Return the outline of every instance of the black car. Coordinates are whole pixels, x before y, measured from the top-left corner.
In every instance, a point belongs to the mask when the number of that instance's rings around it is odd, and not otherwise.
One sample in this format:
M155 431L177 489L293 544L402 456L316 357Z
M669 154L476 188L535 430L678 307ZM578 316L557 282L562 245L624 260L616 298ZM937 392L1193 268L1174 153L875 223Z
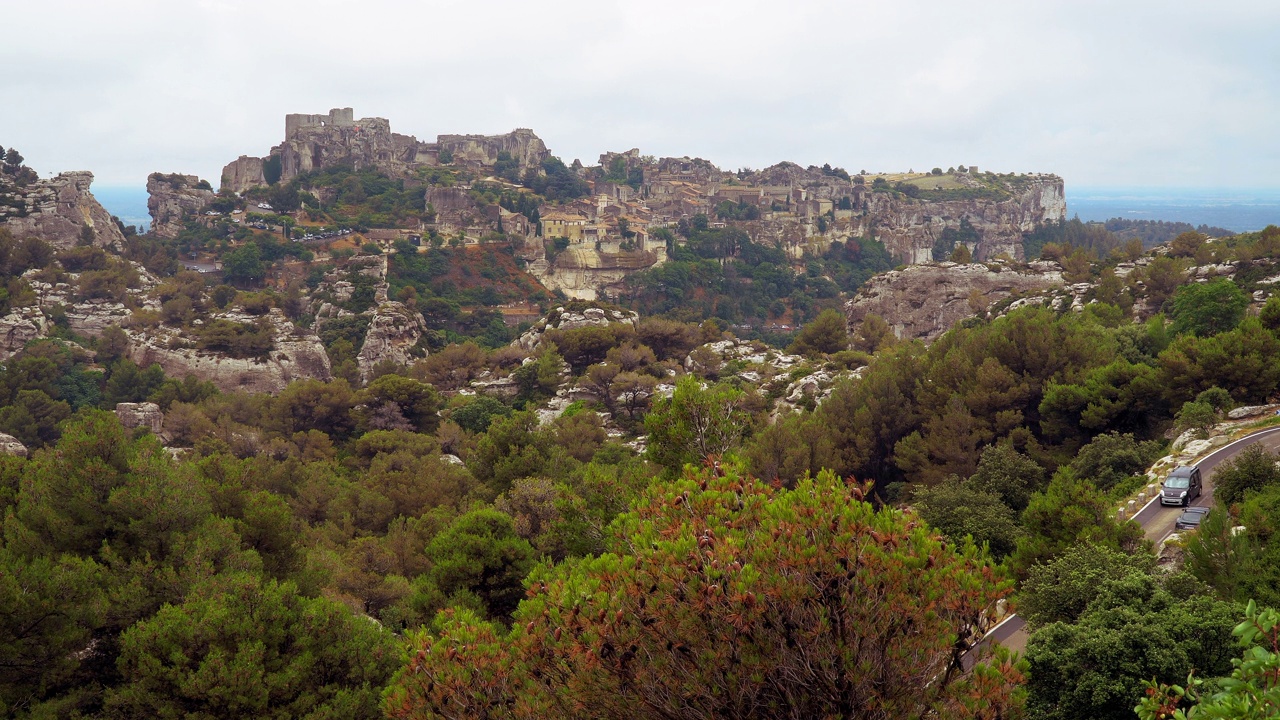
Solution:
M1160 497L1161 505L1180 505L1189 506L1191 501L1200 496L1202 491L1202 484L1200 470L1195 467L1188 467L1184 466L1175 468L1164 481Z
M1193 530L1198 529L1203 519L1210 509L1206 507L1187 507L1175 521L1175 530Z

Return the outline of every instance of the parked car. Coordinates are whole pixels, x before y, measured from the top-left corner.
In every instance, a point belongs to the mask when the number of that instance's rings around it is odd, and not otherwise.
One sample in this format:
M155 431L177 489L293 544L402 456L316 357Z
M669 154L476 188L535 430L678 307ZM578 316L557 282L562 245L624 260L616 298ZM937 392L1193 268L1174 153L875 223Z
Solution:
M1162 489L1160 499L1162 505L1178 505L1189 506L1191 501L1200 496L1202 492L1202 483L1199 468L1182 466L1176 468L1166 477Z
M1193 530L1198 529L1204 517L1210 510L1210 508L1204 507L1187 507L1175 521L1175 530Z

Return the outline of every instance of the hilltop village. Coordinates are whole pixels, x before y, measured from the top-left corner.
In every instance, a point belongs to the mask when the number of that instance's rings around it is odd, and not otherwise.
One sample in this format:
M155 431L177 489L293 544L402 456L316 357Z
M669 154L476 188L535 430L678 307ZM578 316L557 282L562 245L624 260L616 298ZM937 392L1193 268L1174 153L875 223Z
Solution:
M1170 223L1107 226L1066 219L1061 178L951 167L892 174L786 164L728 172L700 159L605 153L594 166L557 159L531 131L419 141L348 109L286 117L285 140L260 157L240 156L216 180L159 171L148 176L150 230L127 227L94 199L88 171L43 179L10 147L0 171L0 717L672 718L699 717L853 717L864 706L886 717L1128 719L1141 701L1168 717L1190 672L1226 689L1241 629L1276 627L1280 598L1277 455L1280 432L1280 226L1238 235ZM1273 663L1280 647L1274 636L1247 655Z
M602 153L596 166L564 165L529 128L497 136L441 135L433 144L392 132L386 118L355 118L352 108L316 115L286 115L284 141L263 157L242 156L223 168L220 189L238 194L283 183L331 167L369 168L422 189L425 202L423 217L403 228L405 236L428 233L470 244L511 237L520 241L530 272L548 287L574 298L594 299L599 291L613 289L627 275L663 262L679 227L703 218L710 228L738 227L754 242L782 249L793 262L826 250L832 241L875 236L901 264L934 261L940 241L964 228L969 233L961 237L975 258L1021 258L1023 233L1065 218L1064 182L1057 176L982 173L976 167L938 168L929 173L856 174L828 165L804 168L787 161L762 170L725 171L700 158L653 158L636 150ZM156 218L162 228L178 214Z

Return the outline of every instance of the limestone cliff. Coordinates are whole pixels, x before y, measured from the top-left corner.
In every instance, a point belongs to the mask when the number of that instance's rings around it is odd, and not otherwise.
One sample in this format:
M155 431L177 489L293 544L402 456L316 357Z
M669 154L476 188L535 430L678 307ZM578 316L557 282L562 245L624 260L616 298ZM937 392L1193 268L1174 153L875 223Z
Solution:
M550 290L561 290L569 299L596 300L602 291L615 294L623 285L623 281L630 275L653 266L665 259L665 252L659 254L652 251L624 251L603 252L592 247L578 245L559 253L549 262L543 257L534 258L528 267L529 271Z
M850 330L854 330L870 314L876 314L887 322L898 338L931 341L944 333L957 322L986 311L991 305L1015 295L1036 293L1064 287L1061 271L1054 263L1037 262L1019 269L995 265L946 263L914 266L877 275L867 282L845 306Z
M242 155L238 159L225 166L221 174L220 189L228 189L238 193L253 187L267 185L264 173L264 162L262 158Z
M192 175L152 173L148 177L147 183L148 199L148 210L153 220L152 232L162 237L174 239L183 228L183 218L200 214L216 196L209 184Z
M20 207L0 206L0 225L7 229L16 237L38 237L58 249L70 248L80 243L88 235L93 245L123 247L124 237L118 225L90 192L93 174L87 171L63 172L54 178L38 180L24 187L18 187L7 177L0 175L0 192L16 200Z
M507 152L521 169L539 168L544 160L551 156L544 142L529 128L519 128L509 133L494 136L472 135L439 135L437 142L438 152L446 152L452 155L452 163L467 166L492 167L497 161L499 152Z
M972 249L975 259L981 260L1004 255L1013 259L1022 259L1022 234L1033 230L1040 224L1065 219L1066 209L1063 179L1053 175L1037 175L1012 188L1010 196L1004 199L986 198L943 200L918 200L885 193L868 193L866 197L866 215L853 219L850 229L852 235L874 234L895 257L909 264L931 262L934 244L946 229L959 230L962 220L967 221L982 239Z

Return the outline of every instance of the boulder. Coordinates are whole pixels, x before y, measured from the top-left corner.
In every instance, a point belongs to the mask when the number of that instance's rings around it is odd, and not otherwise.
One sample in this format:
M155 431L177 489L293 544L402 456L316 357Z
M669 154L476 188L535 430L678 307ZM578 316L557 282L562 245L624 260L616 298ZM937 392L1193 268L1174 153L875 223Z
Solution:
M1280 405L1270 404L1271 405L1245 406L1233 409L1227 413L1227 418L1231 420L1236 420L1263 415L1269 415L1275 413L1280 409Z
M158 436L162 433L164 416L159 406L155 403L145 402L141 403L117 403L115 410L116 415L123 427L131 429L139 427L145 427L154 435Z
M0 433L0 454L12 455L23 457L28 457L28 449L18 439L11 435Z
M7 359L24 348L27 343L35 339L46 335L48 324L44 314L36 307L14 308L8 315L0 318L0 360Z

